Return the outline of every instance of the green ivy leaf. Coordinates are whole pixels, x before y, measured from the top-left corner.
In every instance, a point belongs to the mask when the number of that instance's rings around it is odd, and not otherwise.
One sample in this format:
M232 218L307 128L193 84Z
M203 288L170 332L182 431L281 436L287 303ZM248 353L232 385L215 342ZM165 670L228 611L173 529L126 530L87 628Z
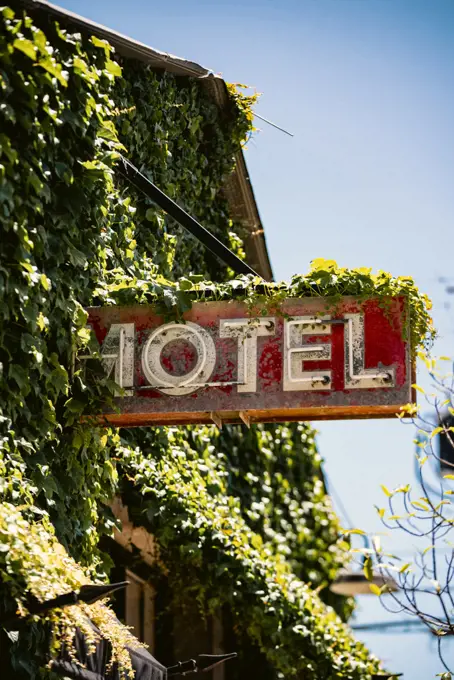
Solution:
M67 87L68 83L62 72L62 66L49 57L38 60L37 66L41 67L47 72L58 80L62 86Z
M34 44L38 47L39 51L44 54L47 54L47 40L45 35L43 31L39 29L33 30L33 40Z
M21 52L34 61L36 61L37 53L37 48L34 43L30 40L23 38L19 38L13 41L13 47Z
M16 364L10 364L9 369L9 377L14 380L21 390L28 384L28 376L26 371L23 367Z
M11 8L6 6L7 7L4 7L0 8L0 10L3 16L6 20L13 20L15 16L14 12Z
M118 142L117 132L114 125L112 121L103 121L102 127L98 131L98 137L109 140L113 141Z
M183 278L182 277L179 281L179 286L180 290L185 291L190 290L193 288L193 284L190 280Z
M120 66L115 62L111 60L107 60L106 63L106 67L105 65L106 70L114 76L119 78L122 74L122 70Z
M87 64L83 59L76 55L74 58L73 63L73 68L85 74L89 74L90 70Z
M43 290L49 291L51 287L50 282L46 275L44 273L40 275L40 280L41 286L45 289Z
M112 47L108 42L107 40L101 39L93 35L92 37L91 35L91 41L94 46L103 49L107 58L109 55L112 49Z

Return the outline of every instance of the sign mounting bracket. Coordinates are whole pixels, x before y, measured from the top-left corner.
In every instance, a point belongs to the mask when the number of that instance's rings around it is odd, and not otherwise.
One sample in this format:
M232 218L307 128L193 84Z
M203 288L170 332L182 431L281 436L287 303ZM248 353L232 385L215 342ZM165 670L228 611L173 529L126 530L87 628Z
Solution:
M243 261L218 239L145 176L125 157L120 156L119 171L129 182L161 208L189 232L219 259L229 266L238 274L252 275L261 278L247 263Z

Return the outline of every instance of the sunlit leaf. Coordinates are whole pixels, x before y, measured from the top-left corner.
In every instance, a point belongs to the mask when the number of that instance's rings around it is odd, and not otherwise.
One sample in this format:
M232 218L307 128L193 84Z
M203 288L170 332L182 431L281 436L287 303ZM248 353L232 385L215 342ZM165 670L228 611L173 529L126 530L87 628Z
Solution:
M22 52L27 56L34 61L36 60L37 48L32 41L24 38L17 38L13 43L13 47L18 50Z
M107 60L106 63L106 68L108 72L117 77L120 77L122 74L122 70L120 66L115 62L111 60Z
M433 549L435 549L435 547L434 545L431 545L427 546L424 550L422 554L424 555L428 552Z
M38 66L45 70L59 81L62 86L67 87L68 83L62 72L62 65L54 61L49 57L47 58L43 58L38 61L37 66Z
M372 560L369 556L365 558L363 566L363 571L365 576L367 580L372 581L373 579L373 565Z
M440 426L439 426L435 428L434 429L431 433L431 437L433 437L437 435L441 432L443 432L444 428Z
M107 40L101 39L96 36L92 35L94 36L91 36L91 41L95 47L97 47L103 49L106 55L106 57L108 57L112 49L112 47Z

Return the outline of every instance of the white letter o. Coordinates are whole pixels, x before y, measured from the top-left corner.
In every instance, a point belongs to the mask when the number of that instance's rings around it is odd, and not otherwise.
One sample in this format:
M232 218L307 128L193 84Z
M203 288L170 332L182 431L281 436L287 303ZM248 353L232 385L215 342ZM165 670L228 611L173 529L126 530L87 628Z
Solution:
M144 346L142 353L142 369L151 386L169 395L186 395L207 383L214 369L216 360L216 351L212 337L206 330L197 324L190 322L183 324L172 323L161 326L152 333ZM163 367L160 360L162 350L168 343L177 340L184 340L194 345L197 353L197 362L190 372L183 376L175 376L168 373Z

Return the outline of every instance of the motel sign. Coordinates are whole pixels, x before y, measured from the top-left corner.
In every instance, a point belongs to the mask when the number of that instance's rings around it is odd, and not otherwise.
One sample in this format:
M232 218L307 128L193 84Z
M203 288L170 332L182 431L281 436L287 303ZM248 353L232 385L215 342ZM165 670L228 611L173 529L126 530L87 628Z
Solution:
M346 297L329 312L325 301L318 298L291 298L280 304L279 312L255 317L244 303L234 300L222 302L197 302L184 317L184 323L167 322L150 306L90 308L88 322L99 343L104 370L119 386L115 409L105 409L104 417L113 425L126 426L165 424L260 422L377 417L393 417L404 404L414 400L408 324L404 298L394 298L384 309L376 299L361 301L352 297Z

